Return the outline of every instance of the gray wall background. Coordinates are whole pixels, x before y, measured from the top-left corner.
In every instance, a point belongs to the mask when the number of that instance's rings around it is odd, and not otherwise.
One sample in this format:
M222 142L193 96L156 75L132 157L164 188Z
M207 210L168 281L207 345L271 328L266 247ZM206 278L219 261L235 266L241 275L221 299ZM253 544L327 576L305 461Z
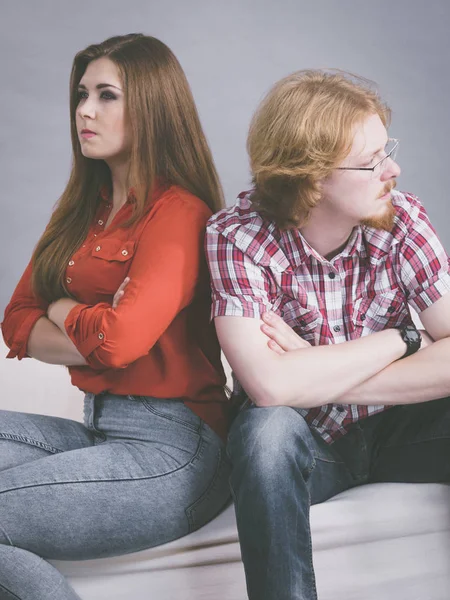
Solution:
M96 0L0 0L0 183L0 311L1 315L67 180L70 166L68 103L68 79L73 56L79 49L113 35L138 31L158 37L172 48L187 73L224 187L228 205L250 183L244 142L252 112L272 83L296 69L312 67L339 67L375 80L394 111L390 134L401 139L398 159L402 168L398 188L416 193L424 203L445 246L450 251L449 158L450 122L448 112L450 92L450 2L446 0L373 0L369 3L356 0L241 0Z

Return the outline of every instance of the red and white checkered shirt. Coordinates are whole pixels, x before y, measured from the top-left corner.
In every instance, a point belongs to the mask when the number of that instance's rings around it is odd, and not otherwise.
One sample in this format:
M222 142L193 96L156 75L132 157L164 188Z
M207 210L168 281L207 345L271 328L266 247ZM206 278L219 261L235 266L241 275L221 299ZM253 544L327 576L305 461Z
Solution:
M450 291L450 261L418 198L412 195L393 190L392 195L396 212L394 228L389 232L362 226L355 228L344 250L329 261L318 254L304 239L298 229L282 231L273 222L264 220L249 201L250 192L241 192L235 205L216 214L209 220L206 239L206 251L211 275L212 295L212 316L236 316L260 318L264 311L274 310L304 339L313 345L336 344L412 322L409 305L419 313ZM345 434L352 423L386 409L382 404L376 406L328 404L317 408L301 410L302 417L329 443ZM243 396L243 390L235 379L233 395Z

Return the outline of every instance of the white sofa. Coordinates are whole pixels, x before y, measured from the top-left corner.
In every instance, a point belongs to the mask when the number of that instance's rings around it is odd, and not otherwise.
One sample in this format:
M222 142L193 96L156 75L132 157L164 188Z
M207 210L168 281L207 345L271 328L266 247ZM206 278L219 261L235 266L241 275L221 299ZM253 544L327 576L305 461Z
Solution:
M320 600L448 600L450 596L450 485L374 484L347 491L311 509L314 558ZM83 600L236 600L246 600L244 572L241 561L233 507L229 506L221 515L200 530L174 542L149 550L121 557L77 562L53 561L66 576ZM6 349L0 340L0 379L1 385L0 408L57 415L81 420L82 394L70 385L66 368L47 365L30 359L19 362L5 359Z

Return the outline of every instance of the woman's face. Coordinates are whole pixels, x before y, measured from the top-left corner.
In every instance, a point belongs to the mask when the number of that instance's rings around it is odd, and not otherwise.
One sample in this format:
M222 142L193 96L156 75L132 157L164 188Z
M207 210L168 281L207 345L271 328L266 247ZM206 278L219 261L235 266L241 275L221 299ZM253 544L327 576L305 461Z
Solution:
M78 86L78 95L79 99L76 111L76 126L82 154L88 158L105 160L107 164L128 161L131 145L131 137L125 113L125 100L123 86L117 66L109 59L105 57L93 61L89 64Z

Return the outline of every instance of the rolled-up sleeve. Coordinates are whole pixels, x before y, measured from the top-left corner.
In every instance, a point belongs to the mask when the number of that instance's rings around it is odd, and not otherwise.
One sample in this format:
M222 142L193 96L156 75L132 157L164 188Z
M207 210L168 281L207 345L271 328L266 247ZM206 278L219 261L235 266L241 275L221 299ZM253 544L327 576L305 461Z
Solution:
M4 318L1 327L4 340L10 350L6 358L16 358L21 359L27 357L27 345L30 334L35 324L39 318L46 316L48 303L36 297L32 289L31 278L32 280L32 265L30 261L14 291L10 301L5 310Z
M208 224L205 242L205 249L210 273L212 293L212 303L211 318L222 316L238 316L256 318L260 318L263 313L271 309L271 303L269 297L269 284L265 271L234 244L232 240L223 235L214 224Z
M401 280L407 291L409 304L419 313L426 309L450 291L450 260L432 225L424 208L415 197L412 197L408 234L404 238L400 248L400 258Z

